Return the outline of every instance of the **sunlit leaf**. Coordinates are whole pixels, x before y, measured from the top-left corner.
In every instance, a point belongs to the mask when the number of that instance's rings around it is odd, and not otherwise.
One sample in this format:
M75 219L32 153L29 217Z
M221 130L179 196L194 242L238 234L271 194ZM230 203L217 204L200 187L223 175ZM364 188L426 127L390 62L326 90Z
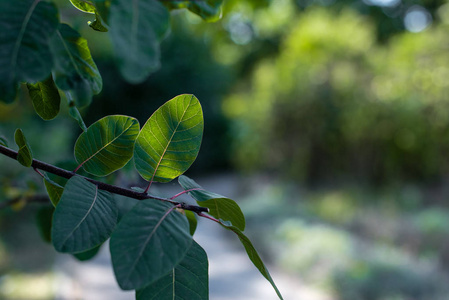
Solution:
M146 79L150 73L159 68L160 50L159 43L169 27L169 13L167 8L158 1L154 0L116 0L111 3L109 20L111 37L117 59L118 66L121 73L127 81L134 83L139 83Z
M158 109L148 120L142 128L136 141L134 156L135 165L140 175L145 179L151 181L168 182L185 172L191 165L197 157L201 143L203 131L203 115L200 103L196 97L192 95L180 95L167 102Z
M17 0L13 1L0 1L0 100L8 102L12 102L15 97L19 82L29 82L34 83L43 80L49 76L52 68L53 61L49 46L49 39L54 34L59 22L57 9L53 3L44 1L26 0Z
M186 191L191 190L188 192L190 196L196 200L201 206L209 208L209 214L219 219L231 222L233 226L234 226L243 231L245 228L245 218L240 208L236 202L231 199L225 197L221 195L205 190L193 180L183 175L178 178L179 183Z
M185 213L186 216L189 223L189 230L191 235L193 236L195 232L197 227L198 221L195 214L191 211L186 210Z
M17 159L19 163L26 167L30 167L32 164L32 159L33 161L31 149L21 129L16 129L15 134L15 142L19 148L18 153Z
M86 13L93 14L95 14L95 18L96 17L94 21L90 21L89 20L88 25L96 31L107 32L108 30L102 23L100 14L96 6L96 1L82 0L70 0L73 6Z
M58 115L60 108L60 101L61 99L57 88L51 76L45 80L41 82L34 84L27 84L28 91L33 104L33 106L37 114L44 120L50 120L54 118Z
M110 240L110 247L112 262L116 278L121 288L125 290L140 289L158 280L166 275L182 261L192 242L189 232L189 226L185 217L174 209L172 204L150 199L142 201L135 205L120 221Z
M96 12L96 8L92 1L86 0L70 0L73 6L84 12L93 14Z
M55 210L52 227L52 243L56 250L60 252L76 253L86 251L99 245L108 239L116 224L118 212L115 203L111 194L105 191L99 190L97 186L78 176L75 176L68 180L65 186L63 194Z
M276 292L279 298L279 299L283 299L281 294L274 282L268 270L254 247L251 242L237 227L233 226L228 222L220 220L220 224L225 228L232 231L237 234L238 237L245 249L247 254L251 261L265 278L269 281Z
M64 189L63 187L58 184L47 177L43 179L46 190L51 202L52 202L53 206L57 207L56 206L59 202L62 196Z
M80 34L65 24L61 24L51 40L51 49L54 56L55 65L53 71L55 83L61 90L70 91L75 99L75 102L78 107L83 107L90 104L93 94L98 94L102 88L102 79L97 67L92 58L86 40L80 36Z
M159 300L163 299L182 300L205 300L209 299L208 277L208 260L206 252L194 241L182 261L164 277L144 288L136 291L136 300Z
M80 135L75 145L75 156L78 163L83 166L84 170L97 176L105 176L123 167L132 158L135 140L139 132L140 127L137 119L126 116L115 115L105 117L92 124L87 130Z

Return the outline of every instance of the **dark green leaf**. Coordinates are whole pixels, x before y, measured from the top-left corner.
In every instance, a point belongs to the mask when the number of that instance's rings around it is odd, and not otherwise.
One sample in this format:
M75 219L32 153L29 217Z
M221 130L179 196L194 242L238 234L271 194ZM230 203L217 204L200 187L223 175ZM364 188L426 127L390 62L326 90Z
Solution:
M110 235L116 224L118 212L115 203L111 194L105 191L99 190L97 186L78 176L73 176L67 183L60 201L55 210L52 228L52 241L56 251L72 253L83 252L93 248L104 242Z
M57 88L51 76L45 80L41 82L34 84L27 84L28 91L33 104L33 106L37 114L44 120L50 120L54 118L58 115L60 108L60 101L61 99Z
M127 81L134 83L139 83L146 79L152 72L159 68L160 50L159 43L169 27L169 11L159 1L153 0L136 0L132 1L126 0L116 0L111 3L109 20L111 37L117 59L118 66L122 74Z
M13 1L0 1L0 100L11 102L14 100L19 83L24 81L33 83L46 79L50 74L53 62L51 53L49 47L49 39L54 34L59 22L57 9L53 3L41 1L29 0L17 0Z
M189 223L190 234L193 236L196 230L198 222L195 214L191 211L186 210L185 213Z
M145 179L149 181L168 182L185 172L189 168L196 158L200 148L203 132L203 115L200 103L196 97L192 95L180 95L167 102L158 109L148 120L142 128L136 141L134 153L134 159L136 167L140 175Z
M52 51L54 56L55 64L53 71L56 84L59 88L65 91L71 91L78 107L83 107L90 104L93 94L98 94L102 88L102 79L97 67L92 58L86 40L80 36L80 34L65 24L61 24L51 40Z
M77 253L73 254L74 257L80 261L86 261L91 259L97 255L101 247L101 245L100 245L93 248L84 252Z
M21 129L16 129L15 134L15 142L19 148L18 153L17 159L19 163L26 167L30 167L32 164L32 159L33 161L31 149Z
M6 139L2 137L0 137L0 145L7 147L8 147L8 143Z
M140 289L158 280L167 274L182 261L192 242L188 227L188 223L185 217L174 209L172 204L150 199L142 201L135 205L120 221L110 240L110 247L112 262L116 278L121 288L125 290Z
M217 20L221 18L222 14L222 8L223 0L189 0L188 3L188 9L203 18L204 20L212 22Z
M172 270L168 274L152 284L140 290L136 290L136 300L205 300L209 299L208 276L208 259L205 251L194 241L190 247L183 260Z
M179 183L186 191L190 190L192 191L187 192L197 201L199 205L209 208L209 214L219 219L231 222L236 227L243 231L245 228L245 217L237 203L231 199L225 197L221 195L205 190L193 180L183 175L178 178Z
M85 132L87 131L87 128L81 115L79 111L76 106L72 105L69 105L69 113L72 118L76 120L81 129Z
M123 167L133 157L134 143L139 133L140 126L137 119L126 116L115 115L102 118L90 126L87 130L80 135L75 145L75 156L78 163L88 172L97 176L105 176Z
M101 20L101 18L99 14L97 13L95 13L95 17L96 17L94 21L89 21L88 24L91 28L97 31L104 32L108 32L108 30L103 24Z
M268 270L264 264L256 250L249 239L236 227L227 222L220 220L220 224L225 228L232 231L237 234L237 235L244 247L246 251L248 256L252 262L257 268L260 272L271 284L280 299L284 299L281 294L270 275Z
M50 206L46 206L39 208L36 215L36 220L38 229L41 236L44 241L50 243L51 241L51 231L52 219L54 211L54 207Z

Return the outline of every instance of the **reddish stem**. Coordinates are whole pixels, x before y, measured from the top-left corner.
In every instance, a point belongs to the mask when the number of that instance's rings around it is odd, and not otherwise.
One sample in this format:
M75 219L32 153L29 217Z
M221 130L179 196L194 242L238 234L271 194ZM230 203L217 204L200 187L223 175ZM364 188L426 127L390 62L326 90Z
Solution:
M206 215L200 212L201 213L197 213L198 216L206 218L211 220L217 223L221 224L221 222L219 220L212 217L208 215Z
M191 191L199 190L203 190L200 188L191 188L193 189L186 190L179 193L170 198L172 200L182 195Z

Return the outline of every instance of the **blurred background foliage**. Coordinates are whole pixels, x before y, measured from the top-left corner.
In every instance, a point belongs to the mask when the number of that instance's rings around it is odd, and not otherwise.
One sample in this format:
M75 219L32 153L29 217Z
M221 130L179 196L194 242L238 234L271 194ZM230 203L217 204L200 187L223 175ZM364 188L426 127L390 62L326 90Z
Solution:
M104 89L83 113L87 125L108 114L126 114L138 118L142 126L157 107L178 94L194 93L203 105L205 120L205 135L198 160L189 172L199 176L226 172L241 189L240 203L248 219L248 231L269 261L294 276L325 291L335 300L418 300L447 299L449 282L449 209L448 205L449 137L449 3L438 0L226 0L222 21L205 24L197 17L184 11L175 11L170 35L162 42L162 68L142 84L132 85L122 80L114 64L109 39L85 26L90 18L73 9L68 1L58 0L62 19L67 20L86 37L105 83ZM72 145L80 131L64 110L56 120L46 124L34 114L29 100L24 95L18 102L9 106L0 104L0 133L12 143L12 134L17 126L23 129L38 159L54 163L73 158ZM37 193L42 191L38 177L8 159L0 157L3 192L0 197L4 201L23 195L31 189ZM22 270L23 266L13 259L16 242L8 235L18 215L30 216L26 208L18 213L3 209L1 217L0 271ZM134 173L118 177L127 184L138 179Z

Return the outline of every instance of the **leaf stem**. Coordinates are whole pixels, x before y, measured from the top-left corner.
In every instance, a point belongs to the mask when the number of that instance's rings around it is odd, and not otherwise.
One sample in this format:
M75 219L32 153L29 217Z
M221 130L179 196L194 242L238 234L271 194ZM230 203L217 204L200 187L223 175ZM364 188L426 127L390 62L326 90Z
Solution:
M174 205L181 205L184 209L193 211L197 213L200 212L207 212L208 208L202 207L189 205L171 200L171 199L150 195L146 193L143 193L113 185L82 176L75 173L35 159L33 159L32 162L31 167L37 171L37 169L45 171L67 179L69 179L74 176L78 176L98 186L99 189L130 198L141 200L152 199L161 201L168 202ZM0 153L12 159L17 160L18 154L17 152L7 147L0 145ZM37 172L41 174L41 172Z
M199 190L203 190L200 188L194 188L186 190L185 190L177 194L170 198L172 200L182 195L191 191Z
M201 212L198 213L197 211L197 214L198 216L206 218L215 222L221 224L221 222L219 220L208 215L206 215Z

